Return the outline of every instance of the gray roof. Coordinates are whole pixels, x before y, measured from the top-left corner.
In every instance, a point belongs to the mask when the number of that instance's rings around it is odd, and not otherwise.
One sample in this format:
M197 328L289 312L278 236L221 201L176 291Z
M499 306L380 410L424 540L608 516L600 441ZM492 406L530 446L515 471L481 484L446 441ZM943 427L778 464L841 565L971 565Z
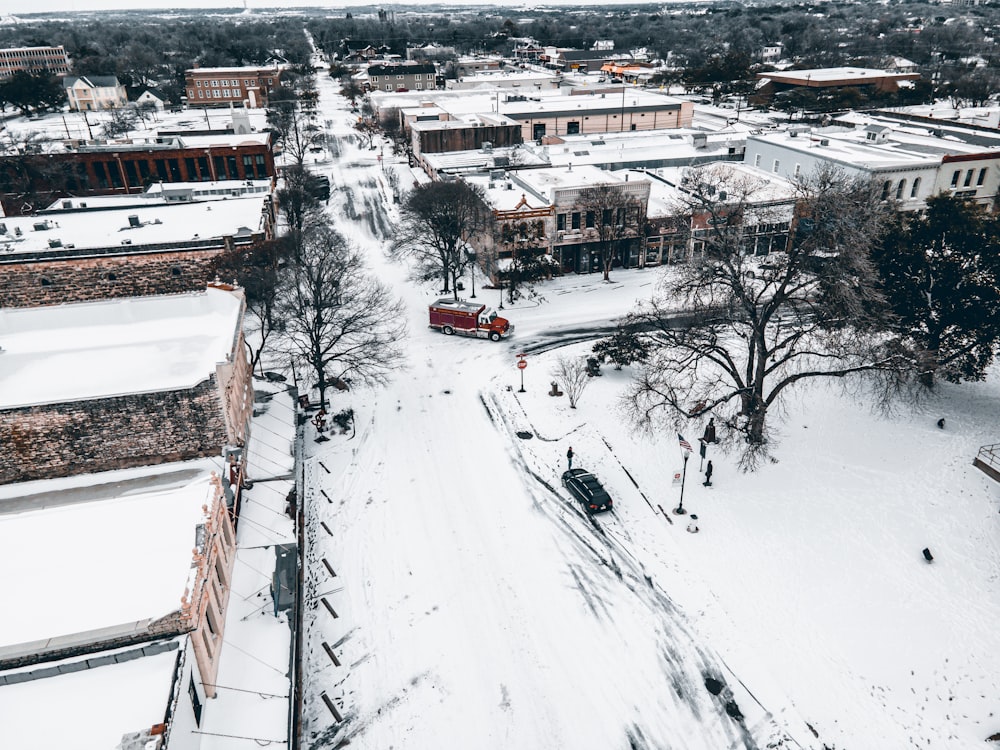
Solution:
M68 76L63 78L63 85L65 89L74 86L78 81L82 81L92 88L117 87L121 84L115 76Z

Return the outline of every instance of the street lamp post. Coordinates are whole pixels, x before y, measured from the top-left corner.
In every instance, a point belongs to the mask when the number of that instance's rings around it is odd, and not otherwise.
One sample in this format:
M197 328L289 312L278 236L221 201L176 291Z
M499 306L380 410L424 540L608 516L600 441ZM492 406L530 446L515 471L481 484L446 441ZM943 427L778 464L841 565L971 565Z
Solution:
M690 455L690 451L686 450L683 453L683 467L682 474L681 491L679 505L673 510L673 514L682 515L687 513L683 506L683 501L686 476L686 467Z
M470 266L472 287L470 299L476 299L475 286L475 267L477 259L477 255L475 251L466 250L466 256Z

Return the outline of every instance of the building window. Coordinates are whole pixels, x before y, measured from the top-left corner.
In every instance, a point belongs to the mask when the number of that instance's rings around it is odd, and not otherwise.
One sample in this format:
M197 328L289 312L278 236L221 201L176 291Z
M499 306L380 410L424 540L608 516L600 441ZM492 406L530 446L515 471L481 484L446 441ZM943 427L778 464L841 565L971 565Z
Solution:
M581 212L573 212L571 215L571 228L574 230L579 230L581 227Z
M794 167L794 171L793 174L795 178L799 178L801 171L801 165L797 162Z
M963 186L964 187L969 187L972 182L974 171L973 169L969 169L966 174L965 180Z
M226 88L222 90L224 98L230 98L230 89Z
M586 228L595 228L595 223L596 215L594 211L587 211L585 217L585 224Z
M983 186L986 178L987 170L986 168L982 168L979 173L977 181L977 186Z
M418 90L422 90L423 87L423 83L421 82L417 82L416 85L416 89Z
M755 167L759 168L761 163L761 154L756 154L754 157L754 167Z
M218 86L219 86L219 84L218 80L214 79L212 80L211 81L211 87L214 88Z
M204 91L200 89L197 91L198 97L199 98L204 98L203 95Z
M780 161L776 159L773 161L772 168L772 172L774 173L778 173L780 166Z
M901 200L903 197L906 183L905 178L899 181L896 192L895 197L896 200Z
M371 78L371 82L376 83L378 82L378 76L372 76Z
M961 170L957 170L953 172L951 183L951 187L957 187L960 178Z
M252 82L248 79L244 79L244 86L248 88L250 87L251 83Z
M214 98L221 98L220 95L220 90L218 89L213 89L214 94Z
M566 227L566 213L561 213L557 215L557 231L564 231Z
M200 723L202 714L202 705L193 677L190 678L188 691L195 717L196 725L200 727Z
M881 200L888 200L891 189L891 182L886 180L883 184L882 189Z
M196 80L195 83L196 87L200 88L202 84L201 80Z
M194 98L194 89L188 89L188 97L190 98ZM200 97L201 92L200 89L198 92Z
M916 198L921 180L920 177L915 178L911 188L910 198Z

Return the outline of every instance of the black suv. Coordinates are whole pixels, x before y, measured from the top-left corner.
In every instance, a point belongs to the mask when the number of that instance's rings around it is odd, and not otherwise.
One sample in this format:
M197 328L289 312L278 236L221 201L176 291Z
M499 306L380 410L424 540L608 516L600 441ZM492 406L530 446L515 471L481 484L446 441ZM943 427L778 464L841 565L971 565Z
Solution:
M594 475L582 468L576 468L562 473L562 483L577 500L581 502L589 513L612 510L614 502Z

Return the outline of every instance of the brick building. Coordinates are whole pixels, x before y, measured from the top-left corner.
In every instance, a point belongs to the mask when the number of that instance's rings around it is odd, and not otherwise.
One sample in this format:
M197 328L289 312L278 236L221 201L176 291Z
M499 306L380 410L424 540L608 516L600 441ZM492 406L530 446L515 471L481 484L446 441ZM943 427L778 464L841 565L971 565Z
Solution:
M82 145L73 151L0 158L0 203L6 216L29 214L61 197L141 193L155 182L199 182L275 178L276 174L271 133L225 134L183 137L170 134L160 135L158 142L138 144Z
M4 348L0 374L0 485L220 456L225 446L243 446L248 434L253 402L252 376L242 334L243 298L241 292L223 287L187 294L107 300L42 307L3 310L0 330Z
M215 695L236 554L236 539L229 478L218 476L219 460L201 460L135 470L104 472L80 477L0 487L0 536L9 541L0 550L0 566L19 573L8 581L8 593L17 601L0 624L0 689L4 693L5 720L0 725L0 746L33 748L43 736L43 746L104 747L138 734L140 741L116 746L197 748L207 700ZM42 704L52 709L53 726L39 727L33 707ZM17 563L29 554L36 562L28 567ZM66 711L65 695L72 694L72 708Z
M5 282L0 287L0 308L35 307L93 300L200 291L215 277L215 261L220 255L271 239L275 235L276 209L268 193L208 201L143 201L154 205L139 205L139 198L97 198L99 205L81 210L78 204L87 202L76 198L67 209L45 212L44 217L0 218L0 272ZM115 201L127 203L120 208L107 205Z
M63 76L69 73L69 59L62 45L54 47L25 47L0 49L0 81L11 77L16 71L23 71L34 74L48 72L56 76Z
M240 67L194 68L185 71L185 85L188 106L228 106L233 105L250 108L267 107L269 94L279 85L279 69L275 67Z

